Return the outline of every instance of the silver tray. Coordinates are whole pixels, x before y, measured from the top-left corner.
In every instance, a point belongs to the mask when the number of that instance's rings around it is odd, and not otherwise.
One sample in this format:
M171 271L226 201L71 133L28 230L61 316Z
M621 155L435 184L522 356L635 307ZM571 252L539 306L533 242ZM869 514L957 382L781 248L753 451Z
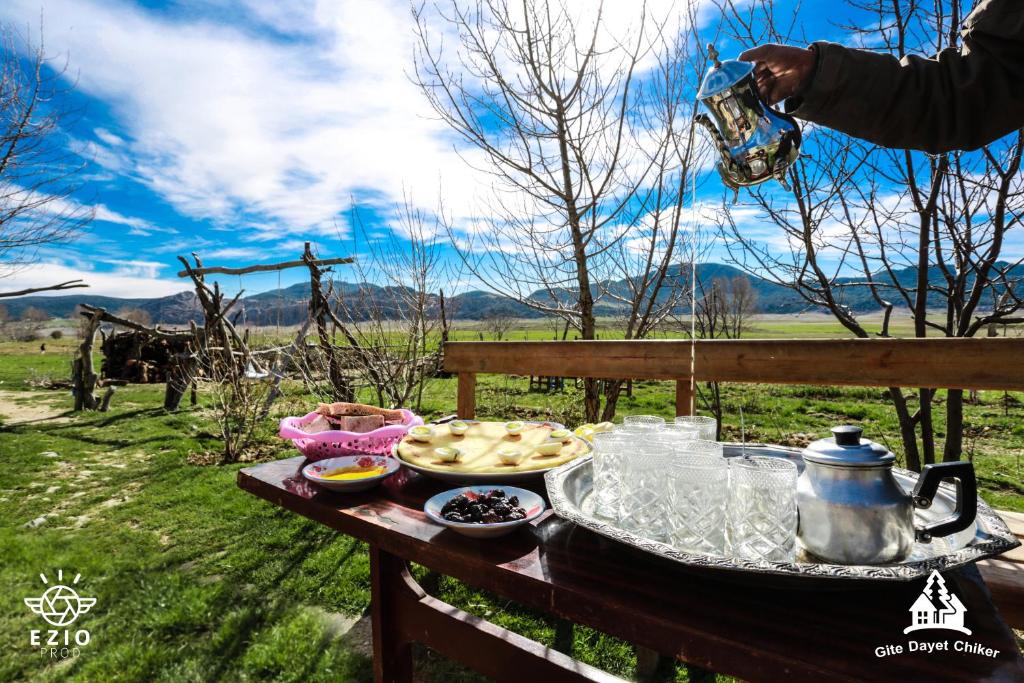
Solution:
M928 575L932 570L945 571L1000 554L1020 545L1001 518L979 498L976 522L967 529L947 537L934 539L931 543L916 543L910 556L902 562L883 565L841 565L820 562L798 550L793 562L758 561L688 552L631 533L594 514L592 496L592 457L575 460L547 473L545 481L552 508L558 516L619 542L680 563L694 569L728 572L740 576L764 575L844 580L908 581ZM942 483L931 508L915 511L920 522L930 522L952 515L955 505L955 485ZM742 453L786 458L794 461L802 471L803 463L800 451L779 446L726 444L726 457L735 457ZM899 483L909 493L917 479L917 473L896 468L894 472Z

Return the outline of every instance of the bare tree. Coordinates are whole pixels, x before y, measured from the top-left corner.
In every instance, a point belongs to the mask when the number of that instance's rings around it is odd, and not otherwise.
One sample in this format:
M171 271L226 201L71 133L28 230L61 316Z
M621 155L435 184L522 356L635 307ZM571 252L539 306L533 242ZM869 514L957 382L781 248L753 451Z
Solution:
M10 326L10 336L17 341L33 341L38 337L44 323L52 318L46 312L36 307L30 307L24 309L20 314L18 318L18 322Z
M700 339L739 339L747 328L750 317L757 311L757 294L747 277L737 276L732 278L720 277L712 279L711 286L706 288L698 281L698 296L694 302L694 316L692 332ZM711 381L706 383L705 389L697 388L701 399L716 418L718 436L721 436L723 410L721 399L720 382ZM689 321L686 321L686 332L690 332Z
M693 155L689 112L684 110L686 79L698 76L688 64L691 41L666 39L666 19L651 17L644 3L638 3L632 27L609 26L600 4L589 22L555 0L529 0L521 3L481 0L475 3L444 2L444 10L422 7L415 10L419 39L415 65L419 85L436 113L484 160L478 170L491 176L493 193L481 213L484 229L465 231L461 225L448 226L468 269L493 291L565 320L585 339L596 339L595 304L606 297L623 311L628 338L645 337L674 306L664 293L678 284L671 267L678 257L682 203ZM453 52L445 54L430 23L438 14L461 39ZM587 419L597 420L601 410L598 381L586 379L584 402ZM608 383L605 410L613 412L620 384ZM624 280L624 286L606 287L609 280Z
M115 312L116 316L143 326L150 326L152 323L152 319L149 313L143 309L135 307L126 306Z
M333 296L334 306L333 320L344 341L347 361L357 372L361 381L372 388L380 405L419 409L426 384L440 368L440 348L449 333L449 312L441 289L448 283L459 280L459 273L442 259L447 235L438 217L415 207L407 199L396 209L391 232L386 235L374 235L362 221L358 210L353 211L355 249L363 254L354 266L358 282L353 285L336 285Z
M61 139L61 129L67 125L73 113L66 104L73 86L66 85L67 63L56 62L47 57L42 44L36 45L9 27L0 27L0 277L12 274L20 267L33 262L40 247L72 239L91 221L94 213L71 198L80 187L79 175L85 164L67 150ZM87 286L79 281L71 281L51 286L30 288L5 294L10 296L57 289L66 289Z
M1024 180L1020 172L1024 130L977 151L930 155L904 150L881 149L819 127L790 175L792 191L787 195L770 188L755 189L744 204L726 211L723 227L733 261L753 273L793 289L812 307L827 308L852 335L864 338L873 335L859 314L866 308L883 309L882 325L874 334L888 337L893 310L908 310L914 321L914 336L970 337L996 323L1015 322L1024 302L1020 294L1021 260L1007 258L1006 243L1024 215ZM857 11L872 13L873 21L846 28L878 49L901 57L909 52L930 53L959 45L960 2L940 0L934 3L898 2L850 2ZM915 470L936 460L936 430L933 413L935 389L923 388L908 396L895 386L888 390L899 420L907 465ZM721 3L731 31L748 46L768 40L785 42L794 32L791 18L776 18L770 4L758 3L739 11L730 3ZM945 406L944 460L959 460L962 448L963 421L962 390L949 390ZM775 227L784 239L782 248L751 238L743 216L751 214Z
M45 322L51 319L50 315L44 311L36 307L29 306L23 310L20 316L20 321L31 323L40 323Z
M511 328L515 320L508 311L502 308L498 308L487 313L484 317L482 321L484 329L488 331L494 339L500 341Z

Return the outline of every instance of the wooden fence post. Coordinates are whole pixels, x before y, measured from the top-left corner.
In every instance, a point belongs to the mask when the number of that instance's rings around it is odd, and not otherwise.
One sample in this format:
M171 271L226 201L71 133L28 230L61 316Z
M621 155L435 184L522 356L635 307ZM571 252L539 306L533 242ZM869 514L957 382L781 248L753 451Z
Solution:
M475 416L475 399L476 377L476 373L460 372L458 376L457 401L457 414L459 418L466 419L473 419Z
M676 380L676 395L675 399L676 415L693 415L694 402L693 379L691 378Z

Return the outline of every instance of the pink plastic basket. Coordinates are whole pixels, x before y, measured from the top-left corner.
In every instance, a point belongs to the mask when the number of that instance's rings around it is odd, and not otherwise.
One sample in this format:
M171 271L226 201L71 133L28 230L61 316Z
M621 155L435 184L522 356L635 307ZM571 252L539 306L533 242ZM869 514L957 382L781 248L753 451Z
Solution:
M318 418L318 413L312 412L303 417L285 417L280 422L279 436L286 439L291 439L296 448L310 461L316 461L332 457L357 454L390 455L392 448L407 432L410 427L424 424L422 418L407 410L402 409L403 423L398 425L390 425L365 433L358 433L336 430L313 433L302 431L301 427Z

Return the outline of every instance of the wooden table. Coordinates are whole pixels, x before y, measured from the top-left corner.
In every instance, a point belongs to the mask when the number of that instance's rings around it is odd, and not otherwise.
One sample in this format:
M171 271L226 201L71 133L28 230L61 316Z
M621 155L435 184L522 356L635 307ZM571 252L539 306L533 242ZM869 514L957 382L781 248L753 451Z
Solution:
M948 631L918 631L906 637L902 630L911 623L910 609L925 582L880 585L857 590L787 589L765 582L745 585L686 570L680 565L627 548L547 513L532 524L505 538L485 541L466 538L430 523L421 512L425 498L449 487L403 469L378 488L364 494L336 494L307 483L299 472L305 459L298 457L240 470L237 484L244 490L370 544L375 681L411 680L411 643L419 642L498 681L618 680L609 675L426 595L410 576L406 563L411 561L523 605L576 622L704 668L748 680L835 681L1024 681L1024 662L1010 629L1001 620L976 569L947 573L947 586L964 603L970 636ZM906 652L909 641L948 642L950 652ZM951 651L962 640L999 651L995 657ZM901 644L905 652L878 657L875 649Z

